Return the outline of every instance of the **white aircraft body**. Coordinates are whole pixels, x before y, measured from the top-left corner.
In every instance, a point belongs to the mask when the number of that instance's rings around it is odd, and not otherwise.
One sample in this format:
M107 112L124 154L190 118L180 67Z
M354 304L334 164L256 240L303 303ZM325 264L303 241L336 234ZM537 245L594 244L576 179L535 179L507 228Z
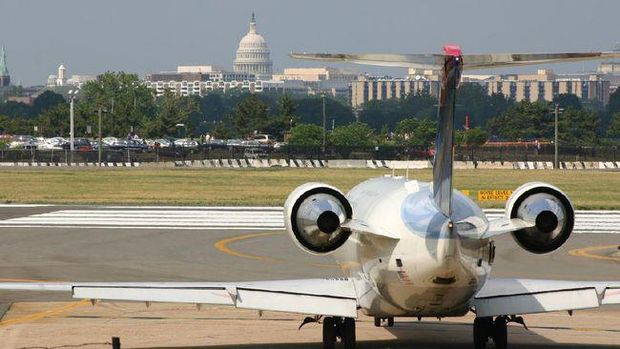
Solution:
M583 282L548 280L495 279L489 276L495 253L493 237L510 232L521 248L533 253L549 253L561 247L571 234L574 223L574 211L570 200L559 188L539 182L527 183L515 190L507 203L505 217L490 221L475 203L452 187L452 176L455 96L462 70L512 65L620 57L618 52L543 54L510 54L462 55L459 46L447 45L442 55L342 54L290 54L296 58L347 61L357 63L412 67L439 68L444 71L438 113L438 130L432 184L392 176L370 179L353 188L346 196L336 188L323 183L307 183L294 190L285 202L285 225L292 239L304 251L318 256L333 253L346 278L217 283L211 282L169 283L158 282L124 283L0 283L0 289L71 292L75 298L153 302L172 302L228 305L250 309L293 312L310 315L304 322L323 322L323 348L333 348L339 338L347 349L355 347L355 320L359 311L374 317L377 327L385 319L390 327L396 317L460 317L472 310L476 315L473 330L475 348L485 348L490 338L498 349L507 347L507 321L524 322L518 315L564 310L570 311L620 303L620 281Z

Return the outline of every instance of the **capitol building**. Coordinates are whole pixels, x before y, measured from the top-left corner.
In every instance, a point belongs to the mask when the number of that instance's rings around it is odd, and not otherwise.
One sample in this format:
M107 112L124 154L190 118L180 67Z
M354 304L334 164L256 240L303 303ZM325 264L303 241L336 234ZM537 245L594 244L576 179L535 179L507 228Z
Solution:
M256 21L254 13L252 13L249 32L242 38L239 44L234 62L233 71L239 73L246 73L255 75L257 80L270 80L272 76L272 69L273 64L270 58L270 51L263 36L257 33L256 26Z

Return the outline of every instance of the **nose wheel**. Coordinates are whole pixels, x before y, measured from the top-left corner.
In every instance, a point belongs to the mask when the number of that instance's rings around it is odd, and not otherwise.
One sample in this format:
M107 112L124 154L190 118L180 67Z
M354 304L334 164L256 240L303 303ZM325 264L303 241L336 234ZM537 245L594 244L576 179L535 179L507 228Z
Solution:
M323 321L323 349L334 349L337 339L340 339L343 344L345 349L355 349L356 345L355 319L351 318L331 317L325 317Z
M496 349L507 349L507 318L504 316L499 316L494 321L492 317L485 317L475 318L473 327L474 343L475 349L486 349L489 338L493 340Z

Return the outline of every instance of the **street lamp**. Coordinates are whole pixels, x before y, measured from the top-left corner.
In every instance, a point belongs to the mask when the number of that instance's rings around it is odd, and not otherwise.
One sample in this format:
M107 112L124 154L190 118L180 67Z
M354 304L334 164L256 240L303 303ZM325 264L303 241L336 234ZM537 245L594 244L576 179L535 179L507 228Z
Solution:
M77 90L69 90L68 94L70 98L70 143L71 159L71 163L73 163L74 141L74 101L77 96L78 92L79 94L79 89L75 89Z
M554 114L554 169L558 169L559 167L558 156L558 117L560 113L564 111L564 109L560 107L559 103L555 103Z
M323 130L323 137L322 144L323 152L325 151L326 141L326 115L325 92L323 92L321 93L322 101L322 112L323 124L322 122Z

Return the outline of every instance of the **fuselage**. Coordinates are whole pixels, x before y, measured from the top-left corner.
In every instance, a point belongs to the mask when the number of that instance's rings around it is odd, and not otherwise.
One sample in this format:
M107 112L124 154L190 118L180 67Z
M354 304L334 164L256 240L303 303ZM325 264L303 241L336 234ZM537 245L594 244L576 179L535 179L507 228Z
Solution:
M482 286L489 274L493 256L492 241L479 238L486 229L488 222L482 210L471 200L458 191L454 192L452 221L439 211L432 198L432 184L398 177L382 177L365 181L348 192L347 197L353 208L354 218L366 222L371 226L397 234L401 238L395 239L375 235L353 233L342 247L335 251L334 255L346 276L354 280L361 308L368 315L380 317L397 316L461 316L469 311L471 299Z

